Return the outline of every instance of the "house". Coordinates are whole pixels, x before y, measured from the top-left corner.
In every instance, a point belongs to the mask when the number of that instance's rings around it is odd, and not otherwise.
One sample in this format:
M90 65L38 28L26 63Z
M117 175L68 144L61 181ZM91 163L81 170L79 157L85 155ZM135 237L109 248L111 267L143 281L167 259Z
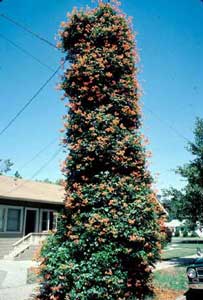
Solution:
M6 176L0 176L0 244L1 242L1 238L17 238L19 239L31 233L47 232L55 228L56 224L56 218L57 212L61 210L63 206L64 194L64 189L62 186L53 184L32 181Z
M47 232L55 228L56 224L56 218L57 212L61 210L63 206L64 194L64 187L54 184L27 180L6 176L0 176L0 237L13 237L20 238L29 234L30 233L34 233ZM158 202L164 214L167 214L160 202Z
M185 220L181 221L178 220L178 219L174 219L169 222L166 222L165 224L167 228L169 228L171 231L173 236L177 234L180 235L182 235L181 228L185 226L185 222L186 222Z
M64 187L62 186L48 183L38 182L6 176L0 176L0 258L9 259L21 259L19 260L31 259L35 249L43 239L46 239L49 231L55 229L57 224L57 214L63 207L64 193ZM163 208L160 202L158 202L161 208L162 214L166 213Z

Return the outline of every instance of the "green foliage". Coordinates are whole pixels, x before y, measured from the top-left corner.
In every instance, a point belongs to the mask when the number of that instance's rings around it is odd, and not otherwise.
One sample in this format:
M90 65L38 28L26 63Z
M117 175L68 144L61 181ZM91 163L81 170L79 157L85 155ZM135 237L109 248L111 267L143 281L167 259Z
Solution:
M14 175L15 178L18 179L22 179L22 177L18 171L16 171Z
M140 131L140 110L138 102L139 96L135 65L137 58L134 48L134 38L126 20L113 5L100 2L96 9L84 11L73 10L68 22L62 22L61 41L61 46L71 64L71 68L65 72L61 86L65 92L65 97L69 97L68 105L68 114L64 116L65 134L64 142L70 151L64 165L64 171L66 178L65 210L60 220L57 232L43 248L42 253L43 261L41 267L41 273L43 277L39 299L49 300L119 300L142 299L152 291L151 278L152 269L159 256L162 236L160 226L162 224L160 207L151 186L152 178L146 166L147 156L144 145L144 139Z
M198 237L199 238L198 234L194 231L191 232L191 237Z
M181 221L185 219L184 206L184 198L182 192L176 189L171 187L170 189L166 190L163 191L163 205L164 207L167 211L169 215L168 219L170 221L174 219L177 219Z
M180 229L178 228L175 229L175 234L174 235L175 237L179 237L180 235Z
M184 228L182 232L183 237L188 237L189 233L188 235L188 231L187 228Z
M187 219L190 224L194 227L197 221L203 224L203 119L197 117L194 132L194 142L188 144L188 151L193 155L194 159L187 164L177 168L176 172L182 176L186 182L186 186L181 190L174 189L172 188L166 192L171 200L170 205L172 213L177 211L175 214L177 218L182 219Z
M166 235L166 237L164 241L164 246L165 246L169 243L171 242L172 238L172 231L168 228L165 229Z
M41 180L37 179L35 180L38 182L42 182L46 183L59 185L63 185L64 180L62 179L58 179L55 181L48 179L50 178L46 178Z
M5 159L7 160L0 159L0 175L3 175L7 173L11 170L11 168L14 164L12 163L10 159Z

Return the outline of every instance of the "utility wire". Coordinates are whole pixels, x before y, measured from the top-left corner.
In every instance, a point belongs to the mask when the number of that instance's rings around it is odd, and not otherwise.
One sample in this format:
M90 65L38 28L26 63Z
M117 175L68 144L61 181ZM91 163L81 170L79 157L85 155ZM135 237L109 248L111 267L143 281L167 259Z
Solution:
M147 110L162 123L163 123L170 129L178 136L188 142L191 143L191 141L178 130L167 120L163 119L156 113L150 108L148 106L144 105L144 106L146 109Z
M48 161L43 164L31 177L30 180L34 179L40 172L41 174L41 171L49 165L57 156L61 151L62 149L62 145L51 157Z
M46 81L37 91L26 103L16 114L8 123L0 132L0 137L15 121L24 111L34 100L46 86L52 79L57 73L61 67L61 64L55 71Z
M58 49L55 44L52 43L43 37L29 29L27 26L23 25L12 18L4 14L0 14L0 18L1 17L20 28L44 42L50 46L56 48L54 49ZM150 108L145 105L145 108L153 115L162 123L163 123L169 128L178 136L186 141L191 143L191 141L186 137L178 130L168 121L163 119ZM28 102L16 115L0 133L0 135L4 133L4 132L15 120L25 109L34 99L54 76L58 71L59 67L54 73L48 80ZM9 42L13 44L13 46L18 47L20 50L29 55L27 51L18 46L13 42L4 37ZM38 62L40 61L37 58ZM35 60L37 59L33 57ZM2 37L1 33L0 36Z
M41 171L47 167L57 156L61 151L63 149L62 145L50 158L50 159L43 164L29 179L30 180L34 179L40 172L41 174ZM25 182L22 182L22 183L12 189L8 191L8 195L9 194L17 190L21 187L25 185ZM18 180L17 178L16 180Z
M30 34L34 36L40 40L44 42L50 46L56 49L58 49L56 45L52 43L48 40L45 38L41 36L37 33L34 32L26 26L24 25L23 25L12 18L11 17L4 14L0 14L0 18L1 17L5 19L11 23L15 24L18 27L22 29Z
M0 14L1 17L14 24L22 29L27 32L31 34L42 41L57 49L56 45L55 45L46 39L42 37L38 34L32 31L26 26L21 24L15 20L8 16L4 14ZM146 109L152 114L161 122L162 122L166 125L177 135L188 142L191 142L188 138L184 136L181 132L174 127L170 122L165 120L161 118L150 108L145 105ZM0 134L1 136L1 131Z
M37 158L44 152L52 145L58 140L58 137L57 137L52 140L46 145L38 152L29 160L26 162L20 167L20 171L19 171L21 174L21 171Z
M40 64L45 67L51 71L54 71L54 69L45 63L43 62L39 59L33 55L28 51L11 40L6 37L2 34L0 32L0 37L6 41L19 50L28 56L29 56Z

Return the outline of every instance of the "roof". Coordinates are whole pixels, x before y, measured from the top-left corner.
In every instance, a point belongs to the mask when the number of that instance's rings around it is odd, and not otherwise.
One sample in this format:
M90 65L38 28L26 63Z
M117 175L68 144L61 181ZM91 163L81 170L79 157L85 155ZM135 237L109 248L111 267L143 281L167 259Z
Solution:
M184 225L185 221L186 220L180 221L178 219L174 219L169 222L164 223L167 225L165 226L172 227L178 227Z
M59 185L47 183L31 181L31 180L18 179L14 177L6 176L0 176L0 199L7 199L23 201L44 203L57 204L62 205L64 198L64 187Z
M65 198L64 196L65 194L64 187L60 185L53 184L22 179L17 178L8 176L0 176L0 199L6 199L23 201L54 204L62 205ZM158 203L163 213L164 214L168 215L168 214L159 200Z

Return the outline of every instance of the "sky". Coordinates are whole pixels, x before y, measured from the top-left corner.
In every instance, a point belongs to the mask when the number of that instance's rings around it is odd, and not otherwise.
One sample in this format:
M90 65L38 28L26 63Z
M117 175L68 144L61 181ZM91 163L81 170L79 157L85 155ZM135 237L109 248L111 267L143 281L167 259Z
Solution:
M140 100L143 112L143 126L142 130L151 143L147 146L152 152L152 157L150 161L150 169L155 178L157 191L170 186L180 188L185 185L182 179L173 171L177 166L182 165L192 159L191 155L186 150L187 140L193 140L193 130L196 116L203 117L203 31L203 2L199 0L128 0L124 0L120 8L129 16L133 16L133 29L136 33L137 49L140 57L138 78L144 94ZM60 165L65 156L59 145L62 135L59 130L63 128L62 115L66 113L64 103L60 99L60 92L55 88L60 81L60 71L7 130L0 137L0 158L5 159L10 158L14 163L11 176L17 169L23 177L29 179L46 179L55 180L61 178ZM48 79L59 65L64 54L38 39L1 17L0 19L0 132L25 104ZM66 19L66 14L76 7L95 6L96 4L88 0L84 1L58 0L3 0L0 4L0 14L4 14L24 25L53 43L56 43L56 38L60 23ZM48 68L19 50L6 40L5 37L24 49L48 66ZM40 152L42 153L35 157Z

